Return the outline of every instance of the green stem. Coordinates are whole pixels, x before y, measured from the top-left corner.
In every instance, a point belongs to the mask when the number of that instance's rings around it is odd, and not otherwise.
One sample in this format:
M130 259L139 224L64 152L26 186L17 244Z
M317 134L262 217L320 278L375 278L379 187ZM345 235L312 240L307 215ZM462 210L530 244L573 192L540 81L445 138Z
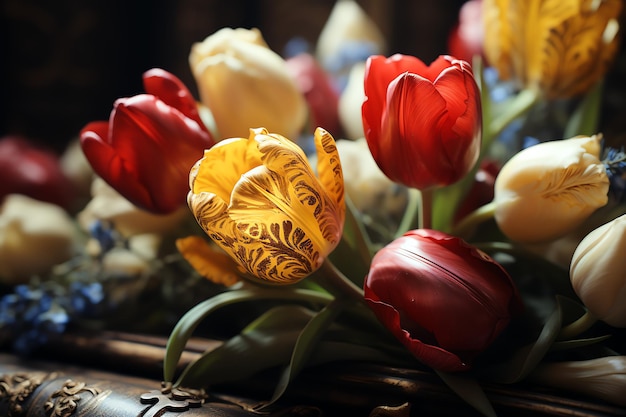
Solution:
M569 340L574 338L590 328L597 322L597 318L587 310L582 316L573 322L563 327L559 333L557 340Z
M466 216L452 228L452 234L456 236L468 240L473 234L477 226L482 223L493 218L495 213L496 205L493 201L475 210Z
M526 89L519 92L515 99L510 104L506 106L506 111L502 114L494 118L487 124L485 124L484 139L490 145L491 141L497 136L512 122L519 117L527 113L538 101L540 97L539 92L535 89Z
M407 192L408 194L408 200L406 208L400 223L394 236L394 238L398 238L408 231L419 227L421 206L422 206L422 195L420 191L414 188L408 188Z
M354 300L360 303L364 303L364 297L363 290L350 280L327 259L325 259L322 265L316 273L310 278L315 279L317 283L336 297L340 297Z

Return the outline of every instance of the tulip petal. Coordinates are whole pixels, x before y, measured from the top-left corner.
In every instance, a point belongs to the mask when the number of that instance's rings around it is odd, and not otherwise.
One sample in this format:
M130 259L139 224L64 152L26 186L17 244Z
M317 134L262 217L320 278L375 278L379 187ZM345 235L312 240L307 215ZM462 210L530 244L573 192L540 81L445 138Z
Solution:
M254 275L275 283L290 283L308 275L321 265L320 252L321 236L314 219L305 207L296 203L298 197L284 175L260 166L246 173L233 191L231 206L229 210L230 217L238 226L237 230L245 244L241 249L249 253L246 259L245 267Z
M195 193L207 192L216 193L227 204L230 200L230 193L240 179L241 173L246 172L255 167L261 165L261 154L258 150L255 142L244 138L231 138L219 142L209 150L205 150L203 159L193 167L194 171L190 177L194 179L190 189Z
M434 179L432 173L448 172L451 167L451 162L441 150L441 141L437 140L446 112L446 103L430 81L416 74L403 73L389 84L387 102L388 110L383 114L381 135L377 143L370 147L372 154L385 174L393 180L421 189L432 186Z
M143 75L143 82L145 91L150 94L160 98L165 104L178 110L187 117L193 120L198 124L200 128L208 132L207 128L201 120L198 110L197 104L192 94L182 82L182 81L172 74L164 70L156 68L146 71Z
M400 313L389 304L376 300L375 296L368 291L366 286L365 291L366 300L373 310L375 310L381 322L385 323L387 327L394 335L415 357L420 359L425 364L434 369L445 372L452 372L463 371L469 369L468 365L455 354L439 347L435 345L424 343L420 340L414 337L407 331L402 328Z
M456 61L461 68L454 66L443 70L435 82L435 87L446 103L446 122L442 127L441 139L442 143L442 152L447 155L447 160L452 161L449 168L454 171L454 176L462 176L477 162L481 145L481 140L472 140L480 136L482 128L480 95L469 66L461 61Z
M203 238L199 236L190 236L176 240L176 247L181 254L199 274L215 283L227 286L231 286L240 280L237 265L230 256L222 252L217 251Z
M325 130L317 127L314 137L318 160L317 167L318 177L322 187L328 195L330 202L326 207L325 214L321 217L326 220L320 220L320 226L326 239L333 241L332 237L341 235L345 218L344 183L341 163L337 147L333 137ZM328 233L323 231L328 229Z
M133 167L128 165L112 146L106 140L108 134L109 124L106 122L91 122L84 127L81 132L81 146L84 153L95 172L99 174L106 182L113 185L117 191L135 204L142 207L150 207L154 204L150 194L141 183L135 182L136 174Z

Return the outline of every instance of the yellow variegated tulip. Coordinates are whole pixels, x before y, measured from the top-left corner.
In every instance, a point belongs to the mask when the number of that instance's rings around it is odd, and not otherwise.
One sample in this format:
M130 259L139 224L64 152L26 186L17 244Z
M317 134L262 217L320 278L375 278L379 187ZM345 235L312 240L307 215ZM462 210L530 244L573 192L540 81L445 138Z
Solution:
M625 214L597 228L584 237L575 250L570 267L570 277L572 285L576 293L593 316L615 327L626 328L626 264L626 214Z
M534 243L549 241L564 235L578 226L598 208L604 206L608 201L609 181L604 164L599 160L601 134L590 137L580 137L541 143L522 150L511 158L503 167L496 179L494 193L495 219L502 232L515 242Z
M319 268L326 257L336 246L341 238L345 216L344 187L340 161L334 139L323 129L317 128L314 137L317 153L317 177L304 153L297 145L281 135L271 134L264 128L250 129L249 139L233 138L224 140L205 152L204 157L194 165L190 173L190 190L188 203L199 224L213 240L250 274L268 283L287 284L296 282Z
M502 79L516 79L525 87L537 89L549 99L568 98L586 92L602 78L618 52L619 34L620 29L618 20L622 9L622 0L483 0L483 11L485 32L484 51L489 63L497 69Z
M249 126L265 126L271 131L296 139L306 121L308 109L305 99L297 87L288 71L286 62L267 46L258 29L239 29L223 28L192 46L189 58L191 69L197 84L202 103L210 109L214 120L219 139L245 136Z

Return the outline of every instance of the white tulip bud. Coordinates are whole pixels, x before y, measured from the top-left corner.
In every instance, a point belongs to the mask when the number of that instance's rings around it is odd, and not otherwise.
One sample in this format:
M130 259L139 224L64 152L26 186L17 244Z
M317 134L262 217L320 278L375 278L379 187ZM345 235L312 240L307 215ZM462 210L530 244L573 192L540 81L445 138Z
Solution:
M512 240L525 243L534 243L550 241L560 237L573 230L588 218L596 209L605 205L608 201L609 179L604 165L599 159L601 135L596 135L589 137L578 137L541 143L522 150L511 158L503 167L495 181L495 219L502 232Z

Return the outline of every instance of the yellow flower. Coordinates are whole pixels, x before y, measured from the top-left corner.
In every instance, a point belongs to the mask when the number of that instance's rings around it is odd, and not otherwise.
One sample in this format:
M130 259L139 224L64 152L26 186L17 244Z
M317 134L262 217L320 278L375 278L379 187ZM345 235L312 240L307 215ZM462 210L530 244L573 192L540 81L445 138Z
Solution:
M511 158L503 167L496 179L494 200L495 206L495 219L502 232L514 241L529 243L546 242L562 236L576 228L598 208L604 206L608 201L609 181L604 164L599 160L601 134L590 137L580 137L541 143L522 150Z
M250 137L226 139L205 152L204 157L191 169L188 203L199 224L215 242L251 275L270 283L289 284L304 278L320 267L324 259L336 246L341 238L345 213L343 177L338 153L332 135L318 127L314 136L318 159L316 176L303 151L287 138L277 134L271 134L264 128L250 130Z
M176 239L176 247L181 254L198 273L212 282L226 286L231 286L235 284L239 281L239 275L237 266L230 256L217 250L209 244L206 239L200 236L193 235L183 238Z
M570 278L575 291L592 315L612 326L626 328L626 267L626 216L623 215L599 227L590 233L580 242L575 251L570 266Z
M245 136L250 126L265 126L272 131L291 138L297 138L306 121L307 113L307 104L287 70L286 62L268 47L258 30L224 28L207 37L203 42L192 45L189 60L192 72L196 81L202 103L210 109L219 135L219 139Z
M571 97L588 91L604 76L618 51L619 35L619 18L622 8L622 0L484 0L483 7L485 34L484 49L487 61L497 69L502 79L516 79L525 87L537 89L550 99Z

